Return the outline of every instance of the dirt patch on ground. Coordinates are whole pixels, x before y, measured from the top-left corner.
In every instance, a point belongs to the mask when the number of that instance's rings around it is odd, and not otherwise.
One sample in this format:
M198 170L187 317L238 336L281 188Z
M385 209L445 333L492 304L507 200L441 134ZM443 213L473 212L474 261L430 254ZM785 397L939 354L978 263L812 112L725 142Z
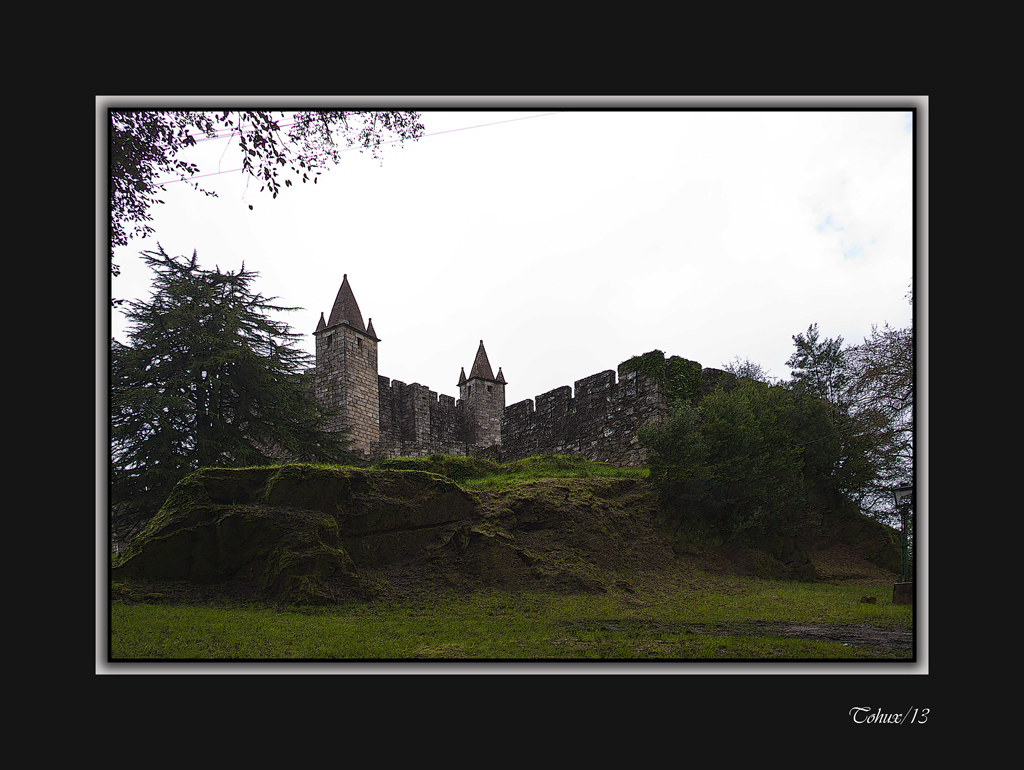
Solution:
M886 628L864 624L820 624L752 621L706 624L683 622L649 621L624 619L571 622L565 626L576 632L586 631L619 632L633 636L641 634L688 634L723 637L740 636L766 636L838 643L875 652L881 657L909 658L914 654L914 630L903 628Z
M773 636L840 643L853 647L863 647L912 655L914 647L914 636L912 628L885 628L862 623L856 624L819 624L751 621L708 629L707 634L724 635Z
M909 653L913 653L914 639L913 629L904 628L885 628L864 624L822 624L753 622L742 630L729 633L744 633L750 635L766 635L836 642L851 645L878 648Z

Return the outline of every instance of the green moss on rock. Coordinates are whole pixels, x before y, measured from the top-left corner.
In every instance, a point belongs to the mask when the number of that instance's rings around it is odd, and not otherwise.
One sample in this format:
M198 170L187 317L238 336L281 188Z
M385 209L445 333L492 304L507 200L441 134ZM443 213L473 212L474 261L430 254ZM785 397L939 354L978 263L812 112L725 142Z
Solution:
M340 590L358 585L357 563L373 565L416 555L436 534L436 527L473 516L473 499L452 482L425 472L413 471L399 473L352 468L287 465L278 467L243 469L210 469L197 472L179 484L150 526L111 567L114 579L214 581L240 581L256 584L262 596L290 602L309 603L328 601Z

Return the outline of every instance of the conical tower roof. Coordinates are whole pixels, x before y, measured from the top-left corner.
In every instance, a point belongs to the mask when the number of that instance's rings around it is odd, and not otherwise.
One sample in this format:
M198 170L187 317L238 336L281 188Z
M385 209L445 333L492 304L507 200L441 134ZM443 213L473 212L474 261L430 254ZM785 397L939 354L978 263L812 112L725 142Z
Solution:
M483 340L481 340L469 377L469 379L479 378L494 381L494 376L484 347Z
M327 326L333 326L340 323L344 323L360 331L366 332L361 313L347 278L347 273L343 277L343 281L335 300L330 316L327 322Z

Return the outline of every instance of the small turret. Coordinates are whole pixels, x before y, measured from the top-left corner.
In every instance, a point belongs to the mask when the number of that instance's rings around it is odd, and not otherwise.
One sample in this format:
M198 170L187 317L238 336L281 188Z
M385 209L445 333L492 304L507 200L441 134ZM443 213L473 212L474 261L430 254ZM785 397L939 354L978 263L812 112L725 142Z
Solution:
M505 379L499 367L499 376L495 378L482 340L481 339L468 379L462 367L459 380L460 397L464 408L466 442L477 449L501 444L501 418L505 405Z
M329 427L333 431L347 431L354 451L368 455L374 451L380 438L378 375L378 338L373 328L372 318L368 326L364 326L362 316L346 274L342 282L327 320L321 315L314 335L316 342L316 368L315 391L319 402L338 414Z

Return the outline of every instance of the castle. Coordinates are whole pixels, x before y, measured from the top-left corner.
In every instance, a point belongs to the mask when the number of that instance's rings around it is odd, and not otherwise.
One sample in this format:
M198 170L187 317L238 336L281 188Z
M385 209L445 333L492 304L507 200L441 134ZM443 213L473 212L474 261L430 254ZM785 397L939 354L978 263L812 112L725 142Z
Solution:
M573 454L621 466L645 465L646 453L636 437L638 429L649 422L665 418L669 402L651 376L619 366L618 375L610 369L575 382L574 388L564 386L506 407L503 370L493 373L482 339L467 378L464 366L458 379L459 399L430 390L427 386L393 381L378 374L378 343L371 317L365 326L346 273L326 321L322 312L315 333L314 393L321 403L339 414L329 430L348 430L351 450L367 458L421 456L437 453L462 456L482 456L498 461L509 461L537 454Z

